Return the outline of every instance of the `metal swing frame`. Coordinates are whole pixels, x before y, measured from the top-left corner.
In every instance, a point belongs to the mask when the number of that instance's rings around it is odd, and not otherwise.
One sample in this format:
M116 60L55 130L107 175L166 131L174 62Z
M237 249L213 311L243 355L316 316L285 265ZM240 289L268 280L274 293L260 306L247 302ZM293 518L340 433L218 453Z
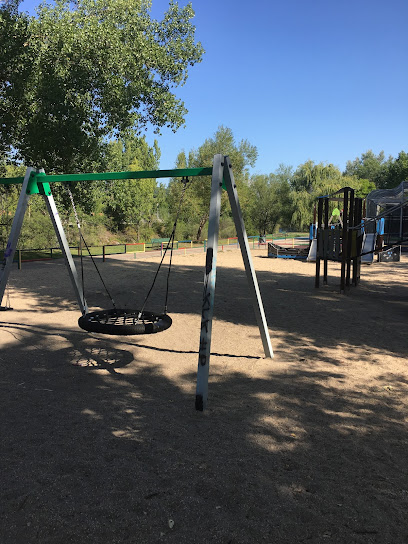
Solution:
M0 179L0 184L22 184L22 186L3 261L0 265L0 305L2 301L10 273L24 217L30 196L37 193L43 197L62 251L81 314L88 314L88 308L73 259L50 187L50 183L56 183L103 180L109 181L133 179L211 176L211 195L204 281L198 363L196 398L195 406L197 410L202 411L207 407L209 370L216 277L216 269L222 189L227 190L247 278L249 290L266 358L273 358L273 352L261 296L253 264L231 164L228 156L217 154L214 158L212 167L146 171L81 174L46 175L44 171L28 167L24 177Z

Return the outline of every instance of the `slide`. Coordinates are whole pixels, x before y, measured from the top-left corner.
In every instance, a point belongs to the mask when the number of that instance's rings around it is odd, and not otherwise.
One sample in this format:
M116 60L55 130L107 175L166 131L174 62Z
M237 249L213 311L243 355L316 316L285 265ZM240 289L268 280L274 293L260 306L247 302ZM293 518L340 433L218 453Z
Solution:
M372 264L374 257L374 251L376 243L376 239L377 233L364 233L361 262L365 264Z
M316 261L317 243L317 239L315 238L313 238L311 242L309 251L307 259L308 262L314 262Z

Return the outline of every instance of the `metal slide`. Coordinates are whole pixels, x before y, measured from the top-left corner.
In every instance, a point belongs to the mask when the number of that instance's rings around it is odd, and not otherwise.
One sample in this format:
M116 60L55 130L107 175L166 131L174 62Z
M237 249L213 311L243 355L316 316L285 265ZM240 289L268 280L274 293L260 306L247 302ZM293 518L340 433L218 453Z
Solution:
M377 235L376 233L364 233L362 251L361 262L365 264L372 264L374 257L374 251L376 243L376 239Z
M315 238L314 237L311 241L311 242L307 259L308 262L314 262L316 261L317 247L317 239Z

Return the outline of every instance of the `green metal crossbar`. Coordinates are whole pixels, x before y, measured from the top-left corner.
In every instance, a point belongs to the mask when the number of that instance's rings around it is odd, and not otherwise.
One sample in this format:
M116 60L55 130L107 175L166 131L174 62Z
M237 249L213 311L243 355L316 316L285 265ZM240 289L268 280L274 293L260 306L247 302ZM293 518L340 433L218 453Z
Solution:
M212 176L213 167L205 167L201 168L192 168L165 170L134 171L128 172L89 173L71 174L48 175L33 171L30 176L30 194L42 192L34 188L37 183L73 182L84 181L108 181L134 179L163 178L180 177ZM8 185L13 184L22 184L25 177L0 178L0 184Z

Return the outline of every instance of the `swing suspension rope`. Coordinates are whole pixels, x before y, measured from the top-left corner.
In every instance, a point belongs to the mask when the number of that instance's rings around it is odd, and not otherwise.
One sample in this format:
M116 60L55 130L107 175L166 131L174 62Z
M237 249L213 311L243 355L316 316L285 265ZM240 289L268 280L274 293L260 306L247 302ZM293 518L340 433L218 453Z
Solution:
M78 323L80 327L89 332L96 332L106 334L124 335L147 334L159 332L166 330L171 326L172 322L171 318L167 314L170 274L171 270L176 227L181 208L189 181L187 177L182 179L183 187L172 232L168 241L152 283L140 310L121 309L117 308L113 298L106 285L83 235L78 215L76 209L72 193L68 185L68 192L74 212L80 237L81 243L83 242L108 296L112 304L113 308L109 310L103 310L89 313L85 313L79 318ZM163 314L158 314L146 311L145 306L152 292L165 257L170 248L170 261L168 266L165 301ZM80 252L82 285L83 297L85 301L83 256L81 248Z
M170 247L170 258L168 268L166 286L166 291L164 309L164 314L167 315L167 310L169 290L169 284L172 262L173 253L175 236L178 218L181 210L182 205L186 191L187 185L189 181L188 177L182 179L183 187L179 203L173 228L160 262L155 274L153 281L143 303L142 308L140 312L143 313L144 309L156 282L159 273L165 257Z
M82 243L84 244L88 253L97 272L101 282L112 304L114 309L116 309L116 305L114 300L110 292L107 287L96 263L92 255L88 245L84 237L75 204L73 196L69 185L67 185L67 189L71 203L74 213L80 238L80 257L81 271L82 293L84 301L85 299L85 292L84 273L83 258Z

